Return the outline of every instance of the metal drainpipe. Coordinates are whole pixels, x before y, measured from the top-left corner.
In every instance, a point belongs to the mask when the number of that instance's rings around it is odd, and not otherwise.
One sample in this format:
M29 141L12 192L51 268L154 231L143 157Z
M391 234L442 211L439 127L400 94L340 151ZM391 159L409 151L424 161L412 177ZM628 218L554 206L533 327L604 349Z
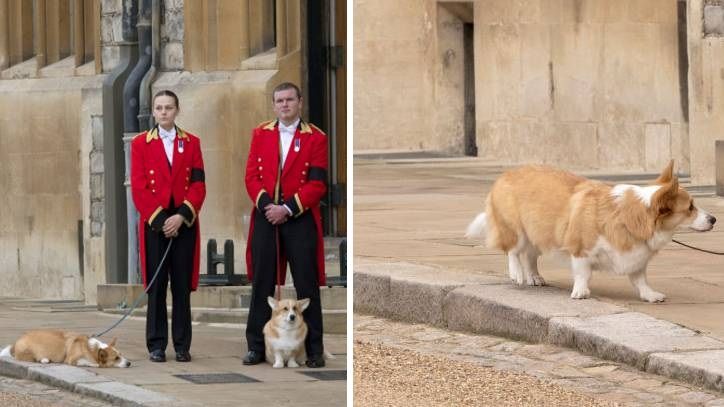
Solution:
M122 138L123 130L123 115L122 92L125 83L138 58L137 35L136 28L137 0L123 0L122 21L122 38L119 44L120 58L119 64L104 80L102 91L103 106L104 188L106 283L119 283L127 281L127 272L126 217L123 212L126 206L126 197L124 193L124 163Z
M336 91L336 68L330 69L330 126L329 133L334 136L331 137L330 150L331 163L330 167L331 171L331 184L336 186L338 181L337 176L337 168L338 164L337 159L337 117L336 100L337 96ZM335 1L330 1L330 24L329 43L331 47L335 47L336 43L335 26L336 22L335 17ZM335 232L334 235L337 235L338 227L338 205L331 205L332 215L330 230Z
M161 0L152 0L151 11L151 66L141 80L139 92L139 102L138 127L139 131L144 131L149 129L154 125L151 113L151 85L157 71L160 39L160 12ZM132 200L130 188L130 182L126 182L127 188L126 192L128 205L127 211L128 227L128 261L129 269L128 284L141 284L139 256L139 246L137 230L139 215ZM130 143L134 135L125 138L127 170L130 166ZM130 176L129 169L127 171L127 180Z
M140 283L139 260L137 234L138 214L132 199L130 184L130 168L131 142L140 130L146 130L146 126L139 125L138 117L140 105L139 101L139 89L142 80L151 64L151 0L141 0L138 12L138 21L137 26L140 56L135 67L129 76L123 89L124 97L124 148L126 168L125 179L127 207L126 206L128 248L127 252L128 264L127 283Z

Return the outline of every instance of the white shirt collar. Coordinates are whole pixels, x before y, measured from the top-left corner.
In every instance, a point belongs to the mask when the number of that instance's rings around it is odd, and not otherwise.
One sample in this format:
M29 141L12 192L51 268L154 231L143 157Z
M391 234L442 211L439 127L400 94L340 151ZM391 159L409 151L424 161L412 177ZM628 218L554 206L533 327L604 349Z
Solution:
M159 135L162 139L168 140L172 140L176 135L176 130L175 126L169 131L165 130L163 127L159 126L158 125Z
M280 131L287 131L285 132L295 133L296 129L300 122L300 121L299 117L296 121L289 126L285 126L280 120L279 123L279 127Z

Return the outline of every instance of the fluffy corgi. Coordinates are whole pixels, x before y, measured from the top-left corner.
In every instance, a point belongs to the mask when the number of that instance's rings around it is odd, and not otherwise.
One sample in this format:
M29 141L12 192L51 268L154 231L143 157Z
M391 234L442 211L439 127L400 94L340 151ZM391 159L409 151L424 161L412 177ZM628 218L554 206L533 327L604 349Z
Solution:
M670 242L676 228L681 225L688 225L693 231L710 231L717 219L695 205L691 196L679 186L678 179L673 173L673 159L652 185L642 187L623 184L611 185L591 180L560 170L543 166L527 166L504 173L494 184L486 200L486 211L478 215L468 227L466 237L485 236L487 247L501 249L508 254L509 277L519 285L545 285L544 279L538 274L537 259L543 252L562 251L570 256L574 282L570 298L581 299L590 297L589 282L592 271L604 270L628 276L643 301L662 302L666 296L649 287L646 278L646 267L651 257Z
M307 298L299 300L286 299L278 301L272 297L268 297L268 303L272 310L272 317L265 325L263 329L266 361L273 363L273 368L282 368L286 366L295 368L307 358L304 344L308 330L303 318L302 312L309 306L310 300Z
M115 337L108 345L95 338L64 331L54 330L36 330L28 332L21 337L12 345L5 347L0 353L0 357L12 357L19 361L47 363L63 363L76 366L99 367L115 367L126 368L130 366L130 362L122 356L115 346L116 342Z

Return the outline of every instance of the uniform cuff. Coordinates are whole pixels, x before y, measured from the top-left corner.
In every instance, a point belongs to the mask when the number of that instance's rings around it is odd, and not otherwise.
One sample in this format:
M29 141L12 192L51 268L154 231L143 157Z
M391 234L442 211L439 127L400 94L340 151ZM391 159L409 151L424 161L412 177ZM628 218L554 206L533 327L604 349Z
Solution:
M163 226L165 222L168 218L168 216L164 210L163 212L163 208L159 206L154 212L149 219L148 223L153 231L159 232L162 231Z
M292 212L292 216L296 217L300 215L305 211L304 206L303 206L298 194L294 194L294 199L285 202L285 206Z
M263 211L265 207L269 204L273 203L273 201L268 193L264 190L262 190L258 195L256 201L256 206L258 210Z
M192 204L186 199L183 204L179 208L177 213L184 217L184 223L189 227L191 227L195 221L196 216L196 212L194 209Z

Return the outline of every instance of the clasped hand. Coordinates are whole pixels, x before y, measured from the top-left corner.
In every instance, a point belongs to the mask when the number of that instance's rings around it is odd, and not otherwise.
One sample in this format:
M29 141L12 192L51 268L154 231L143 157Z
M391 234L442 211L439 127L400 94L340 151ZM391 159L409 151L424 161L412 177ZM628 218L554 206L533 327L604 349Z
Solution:
M286 222L289 213L285 207L281 205L267 204L264 209L266 218L270 223L274 225L278 225Z
M183 216L179 214L175 214L166 219L163 226L162 230L166 238L170 238L178 236L178 232L184 220Z

